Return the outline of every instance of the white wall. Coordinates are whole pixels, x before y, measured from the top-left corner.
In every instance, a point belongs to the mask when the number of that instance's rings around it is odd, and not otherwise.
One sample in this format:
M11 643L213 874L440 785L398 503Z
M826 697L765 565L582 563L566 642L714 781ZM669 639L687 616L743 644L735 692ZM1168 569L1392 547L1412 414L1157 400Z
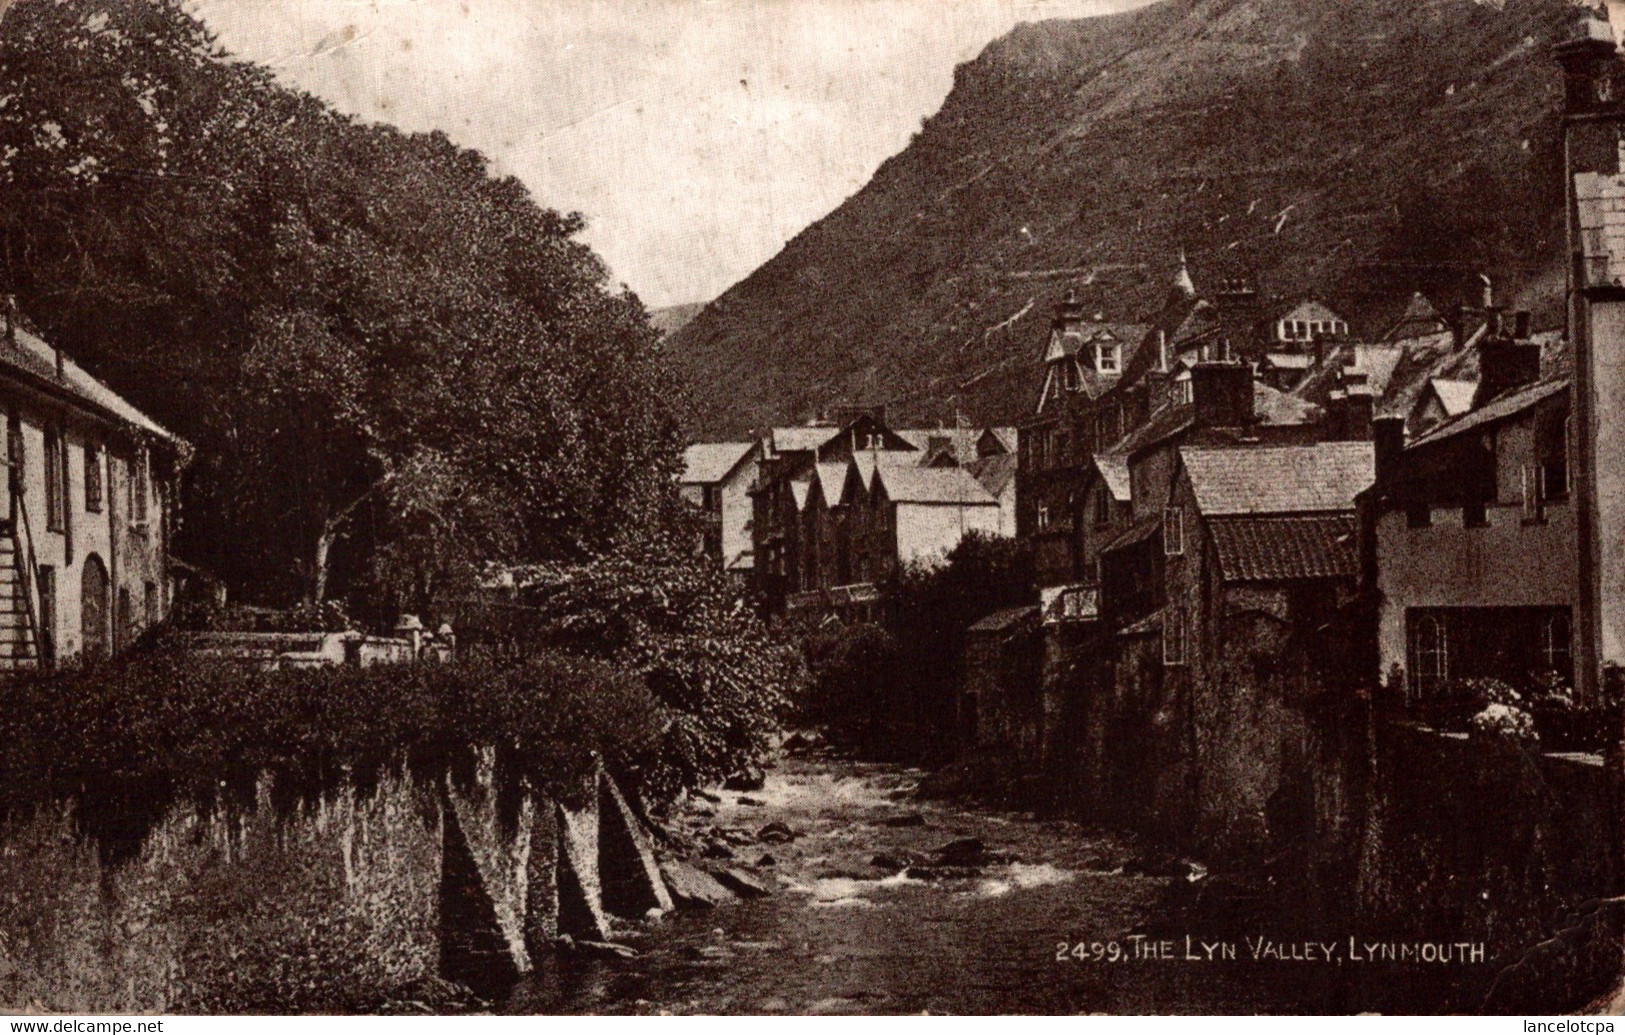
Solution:
M721 537L724 571L747 571L753 568L751 523L752 517L752 501L748 492L756 476L757 464L754 460L737 466L731 475L721 484L721 498L722 520Z

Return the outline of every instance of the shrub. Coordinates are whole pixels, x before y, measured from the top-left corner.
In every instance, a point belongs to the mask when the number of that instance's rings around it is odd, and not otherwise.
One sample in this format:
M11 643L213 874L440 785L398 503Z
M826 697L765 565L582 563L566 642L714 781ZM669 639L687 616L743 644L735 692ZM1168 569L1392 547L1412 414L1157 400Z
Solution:
M828 727L834 732L855 732L866 727L872 719L872 707L893 678L898 651L896 640L883 628L870 622L849 626L835 624L819 627L807 636L804 647L810 675L806 692L797 703L796 716L799 721Z
M1534 746L1540 741L1532 715L1517 706L1497 702L1489 704L1474 716L1471 722L1471 732L1476 736L1501 740L1523 746Z
M345 779L404 764L436 774L467 771L476 747L497 747L500 784L523 779L550 796L568 799L600 755L615 772L637 776L657 750L666 716L642 678L593 659L551 653L509 662L478 653L447 665L255 671L231 662L187 654L171 636L162 637L113 663L0 687L0 794L8 811L51 799L76 798L80 820L113 860L138 848L150 824L179 796L212 806L251 796L256 773L272 770L282 804L324 793Z

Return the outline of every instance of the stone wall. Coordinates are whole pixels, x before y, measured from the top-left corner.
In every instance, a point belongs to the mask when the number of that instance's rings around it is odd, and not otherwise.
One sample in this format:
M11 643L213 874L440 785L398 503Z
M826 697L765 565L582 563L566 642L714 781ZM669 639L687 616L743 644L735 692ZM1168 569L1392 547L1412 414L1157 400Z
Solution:
M51 806L0 825L0 1009L54 1012L278 1012L374 1010L400 989L444 977L483 993L497 991L544 961L559 934L602 940L606 928L599 867L612 868L618 881L616 904L670 908L644 832L606 773L597 775L577 810L498 784L487 752L465 774L428 779L397 771L286 806L271 776L261 777L251 804L230 811L180 803L166 812L129 858L110 865L78 828L71 805Z

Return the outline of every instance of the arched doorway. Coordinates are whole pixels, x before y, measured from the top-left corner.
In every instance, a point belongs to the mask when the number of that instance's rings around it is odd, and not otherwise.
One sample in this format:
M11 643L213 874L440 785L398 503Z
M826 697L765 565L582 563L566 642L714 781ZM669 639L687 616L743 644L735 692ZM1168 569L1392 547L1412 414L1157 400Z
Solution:
M109 656L111 652L111 639L109 579L106 567L96 554L85 557L82 576L82 633L83 653L86 660L98 660Z

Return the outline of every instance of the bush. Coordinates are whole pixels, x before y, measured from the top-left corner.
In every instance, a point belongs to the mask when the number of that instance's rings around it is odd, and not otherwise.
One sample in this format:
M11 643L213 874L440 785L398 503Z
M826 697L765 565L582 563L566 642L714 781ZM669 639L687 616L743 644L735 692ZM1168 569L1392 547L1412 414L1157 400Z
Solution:
M849 626L833 624L820 627L808 635L804 646L810 677L806 691L797 703L796 718L801 722L823 726L836 734L854 734L866 729L873 718L873 706L893 678L898 651L896 640L883 628L870 622Z
M592 659L552 653L507 663L479 654L445 665L255 671L231 662L187 654L171 636L161 638L110 664L0 687L0 784L7 812L53 799L75 798L80 820L113 860L138 848L149 826L180 796L211 806L251 800L256 773L274 771L281 805L325 793L343 781L402 764L434 774L469 771L476 747L496 746L502 785L523 779L547 795L568 800L600 755L611 769L637 783L645 776L668 718L642 679Z

